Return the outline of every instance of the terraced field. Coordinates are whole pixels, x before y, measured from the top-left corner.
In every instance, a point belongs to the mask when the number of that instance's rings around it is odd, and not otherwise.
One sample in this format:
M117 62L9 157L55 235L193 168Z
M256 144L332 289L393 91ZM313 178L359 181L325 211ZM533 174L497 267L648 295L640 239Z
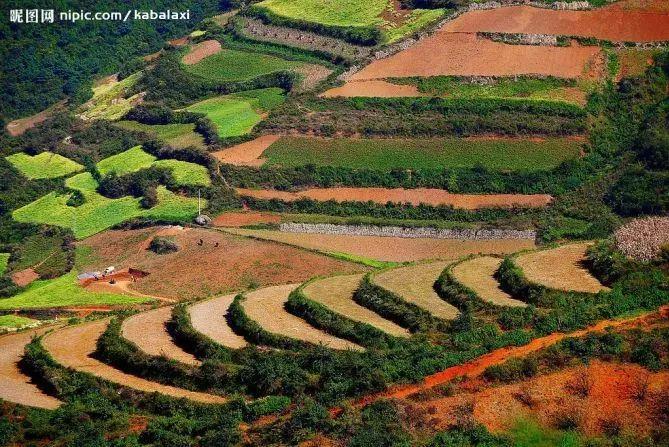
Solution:
M334 349L346 349L361 350L360 346L348 341L332 336L313 327L300 318L289 313L285 310L284 305L288 298L289 294L299 286L298 284L274 286L247 293L242 305L248 317L256 322L268 332L285 336L317 344L323 344Z
M64 328L53 332L45 336L41 342L57 363L81 372L86 372L119 385L148 393L156 392L178 398L184 398L203 403L225 403L227 399L221 396L191 391L149 381L133 375L127 374L90 356L95 352L97 340L105 330L110 321L106 320L98 320Z
M449 138L423 139L364 139L338 138L332 139L286 136L273 143L262 153L266 165L277 165L289 167L303 166L310 163L319 166L332 166L356 169L366 168L387 171L395 168L429 170L434 170L446 168L471 168L475 166L483 166L492 170L513 170L536 171L551 169L566 160L578 157L583 142L575 138L528 139L512 138L471 138L467 139Z
M261 157L264 151L281 137L277 135L263 135L251 141L243 143L212 153L217 159L223 163L237 165L260 166L265 162Z
M97 170L103 175L114 173L120 176L126 174L150 167L156 159L156 157L144 151L141 146L135 146L123 152L113 155L102 160L97 163Z
M527 305L523 302L515 299L510 295L502 290L494 276L502 261L500 258L489 256L480 256L458 263L452 270L452 274L457 281L477 294L482 300L498 306L521 307Z
M336 276L328 278L316 280L306 285L303 291L308 298L321 304L335 312L353 320L369 324L391 335L402 337L409 337L409 331L384 318L372 311L358 304L352 299L355 291L358 287L364 275L358 274L359 275Z
M128 95L131 89L137 82L141 76L141 72L137 72L119 81L114 77L111 78L97 86L93 87L93 97L85 104L81 108L80 118L86 120L102 119L114 121L121 118L135 105L141 103L143 95L139 93L129 96Z
M590 243L573 243L551 249L541 250L520 255L515 260L516 264L522 269L526 278L531 282L555 289L580 292L593 293L609 290L594 278L582 264L585 259L585 254Z
M166 323L171 319L172 307L168 306L140 313L125 319L122 324L121 333L123 337L137 345L139 349L148 354L154 356L164 356L182 363L196 366L202 364L195 357L179 348L174 342L166 327Z
M154 125L144 124L133 121L122 120L116 123L116 125L125 129L133 131L142 132L152 136L175 148L185 148L191 146L202 148L206 147L202 135L194 131L196 125L192 124L176 124Z
M433 262L391 269L372 276L372 280L375 284L428 311L436 317L448 320L456 318L459 313L457 309L440 298L434 290L434 284L448 264L447 262Z
M234 349L240 349L246 347L248 344L242 336L235 334L228 324L225 316L236 295L237 294L231 294L199 302L189 307L189 312L193 328L221 345Z
M275 56L252 52L247 52L229 49L222 49L222 50L193 64L183 66L186 71L207 80L215 82L228 82L249 80L259 76L274 73L279 71L295 69L304 65L300 62L289 61ZM243 65L238 61L244 61Z
M9 162L25 176L30 179L35 179L56 178L66 176L74 173L83 170L83 166L61 155L46 151L33 156L23 153L18 153L5 157Z
M61 402L57 399L44 393L32 382L31 378L25 375L19 368L17 364L21 359L24 353L24 349L34 336L40 336L53 327L44 327L37 330L26 331L14 334L0 336L0 399L28 406L46 409L54 409L60 406Z

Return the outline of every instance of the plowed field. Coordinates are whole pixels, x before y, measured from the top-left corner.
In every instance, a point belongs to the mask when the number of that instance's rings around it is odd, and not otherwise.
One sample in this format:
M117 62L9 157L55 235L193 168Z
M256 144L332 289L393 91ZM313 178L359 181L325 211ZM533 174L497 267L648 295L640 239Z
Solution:
M187 54L182 58L182 62L187 65L191 65L195 64L199 62L203 59L207 57L215 54L221 51L221 45L218 41L214 40L208 40L199 43L193 46Z
M231 303L232 303L236 294L231 294L200 302L195 304L189 308L192 326L196 330L222 345L230 348L237 349L247 346L247 343L244 338L234 333L228 325L225 316Z
M412 97L425 96L419 91L416 86L410 85L401 85L395 84L382 80L371 80L365 81L348 82L342 86L330 89L324 92L321 96L326 97Z
M473 291L483 300L499 306L507 306L512 307L525 306L526 304L521 301L515 299L510 295L502 290L494 275L503 259L489 256L483 256L462 262L453 268L452 273L456 280Z
M237 165L260 166L265 161L260 158L266 149L281 137L277 135L264 135L251 141L239 144L223 150L211 153L222 163Z

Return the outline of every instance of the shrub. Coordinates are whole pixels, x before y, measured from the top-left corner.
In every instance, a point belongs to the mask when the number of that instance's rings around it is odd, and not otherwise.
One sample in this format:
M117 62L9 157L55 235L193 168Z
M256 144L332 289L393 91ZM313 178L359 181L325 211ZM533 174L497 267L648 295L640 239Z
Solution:
M153 238L149 246L149 250L150 250L157 254L166 254L176 252L180 249L179 245L172 239L158 236Z

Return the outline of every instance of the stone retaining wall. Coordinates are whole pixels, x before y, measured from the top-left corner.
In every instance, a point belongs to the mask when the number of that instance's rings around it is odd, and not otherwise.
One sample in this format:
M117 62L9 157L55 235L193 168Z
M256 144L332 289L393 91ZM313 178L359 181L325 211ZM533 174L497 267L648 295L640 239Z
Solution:
M536 239L536 231L532 230L486 229L441 229L429 227L414 227L359 225L317 224L295 223L282 223L279 227L280 231L292 233L327 234L336 235L396 237L405 238L424 238L445 239L478 240L519 239Z

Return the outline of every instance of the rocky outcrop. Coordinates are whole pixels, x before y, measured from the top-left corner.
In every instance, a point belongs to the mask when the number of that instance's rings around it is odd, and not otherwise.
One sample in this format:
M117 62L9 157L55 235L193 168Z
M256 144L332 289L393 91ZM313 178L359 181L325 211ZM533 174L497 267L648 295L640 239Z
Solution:
M337 235L376 236L386 237L417 238L451 239L474 240L519 239L536 239L536 232L532 230L488 229L441 229L430 227L414 227L358 225L316 224L296 223L282 223L279 231L294 233L328 234Z

